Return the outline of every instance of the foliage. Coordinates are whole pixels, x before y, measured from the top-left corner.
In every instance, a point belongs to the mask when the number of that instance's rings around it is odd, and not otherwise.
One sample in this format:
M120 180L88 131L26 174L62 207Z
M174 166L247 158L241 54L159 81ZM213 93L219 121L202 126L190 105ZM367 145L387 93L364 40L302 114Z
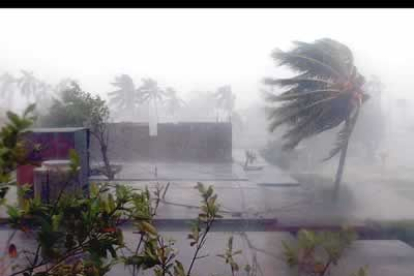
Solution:
M54 99L54 102L49 111L45 116L41 117L40 124L47 127L85 127L89 128L91 134L95 137L99 144L104 165L104 175L110 179L113 179L116 172L112 169L108 156L108 134L107 123L109 119L109 110L104 100L99 97L101 96L93 96L88 92L83 91L76 82L72 82L68 89L62 91L61 96L60 94L61 99Z
M132 79L129 75L123 74L120 76L116 77L114 82L110 83L118 89L108 93L110 99L109 103L113 106L118 110L124 110L131 113L134 117L136 115L137 105L139 102L139 94Z
M22 137L29 132L29 128L35 119L33 112L35 108L35 105L30 105L24 112L22 116L17 115L11 111L7 112L8 122L0 131L0 201L3 202L6 194L12 181L11 173L13 172L18 165L23 165L28 163L28 156L35 153L39 148L35 145L28 145L26 141Z
M42 102L42 105L50 103L48 101L52 93L55 89L52 85L36 77L33 72L25 70L20 70L20 76L14 76L7 72L0 76L0 95L7 99L7 104L10 108L13 104L14 97L17 91L18 93L29 101L32 97L38 104ZM36 112L40 112L42 110L36 110Z
M230 236L228 240L227 248L224 253L225 254L218 254L217 256L223 259L224 259L226 264L229 264L230 268L231 268L232 276L234 276L237 271L239 271L239 266L234 257L235 256L242 253L242 251L240 250L233 251L233 236Z
M135 189L129 186L114 184L92 184L88 195L66 193L62 190L57 200L51 203L44 203L37 199L26 199L20 207L8 205L9 224L16 231L32 236L37 243L34 251L16 246L11 237L7 242L7 255L13 272L9 275L38 276L53 276L74 275L91 276L106 275L115 264L120 262L133 268L134 275L143 270L148 270L158 276L170 275L179 276L190 276L196 262L205 256L200 256L207 240L207 236L216 220L221 218L219 205L212 186L205 187L201 182L195 187L201 195L200 212L192 227L188 237L194 252L187 270L178 257L178 253L174 246L174 241L161 236L154 224L154 218L163 193L159 186L152 195L148 189ZM10 175L17 165L24 163L27 158L20 139L35 119L31 114L35 108L32 104L21 117L9 111L8 115L10 122L0 131L0 151L2 155L0 166L3 184L10 179ZM290 252L301 252L302 247L316 256L316 247L325 249L328 257L325 261L325 268L339 260L343 250L353 239L349 232L327 233L320 236L303 230L299 236L299 247L285 246L292 264L301 264L303 259ZM131 219L138 230L139 238L138 244L132 249L124 242L122 225ZM242 252L233 249L233 239L229 238L225 253L220 255L230 266L233 274L241 270L234 257ZM71 151L72 173L79 169L79 157ZM255 276L254 270L248 264L244 270L248 276ZM123 253L124 249L131 253L127 257ZM357 275L362 276L365 272L361 269Z
M165 97L166 97L166 92L158 86L158 82L150 78L145 78L143 79L142 80L142 85L137 89L140 96L139 97L140 102L143 103L147 102L154 105L156 117L157 123L158 121L158 104L159 102L163 102Z
M283 242L284 252L287 264L296 270L299 275L320 276L329 275L331 267L337 264L345 249L349 247L352 242L356 239L356 233L349 229L344 229L337 232L315 232L303 229L298 232L297 239L293 245L285 242Z
M315 135L343 124L343 128L338 134L337 143L330 153L327 159L332 158L345 147L356 122L361 104L367 100L368 96L363 90L364 78L355 67L352 53L348 47L336 41L327 38L318 40L313 43L295 42L296 48L287 52L275 51L272 56L280 65L286 65L299 74L292 78L280 79L265 79L265 84L279 86L286 89L280 96L267 92L266 99L269 103L284 102L280 106L268 108L269 130L273 132L279 125L287 125L291 128L282 136L285 140L284 149L293 149L304 139Z
M122 258L125 264L133 267L133 276L137 275L140 270L147 270L152 269L156 276L166 275L183 276L190 276L196 261L200 259L199 255L206 242L207 235L210 231L213 224L216 219L222 217L218 214L220 205L216 203L217 196L214 192L212 186L206 188L202 183L198 183L196 187L199 191L202 198L202 202L200 208L200 213L198 217L195 221L188 236L190 240L190 245L195 248L189 267L185 270L182 262L177 259L177 250L173 248L174 241L166 239L159 234L153 224L151 224L152 220L146 221L138 221L136 224L139 230L140 238L135 250L129 249L127 250L134 253L130 256ZM146 214L152 217L156 215L156 211L160 197L162 193L158 188L155 193L157 199L155 202L155 207L150 209Z
M154 80L150 78L144 78L142 81L142 85L137 89L140 93L140 100L141 102L154 101L162 101L166 94L166 92L159 87L157 81Z
M162 188L157 188L153 197L147 188L142 190L116 184L92 184L88 196L65 193L61 192L57 200L51 203L43 203L38 199L27 199L23 207L8 206L9 222L11 227L17 231L22 231L32 236L35 240L37 245L34 251L16 247L12 240L8 241L8 260L12 268L12 275L60 276L71 275L97 276L106 274L117 263L121 262L134 268L134 276L141 270L150 270L159 276L164 275L189 276L201 250L206 241L206 237L214 221L218 218L219 206L216 202L217 196L210 185L207 189L202 183L198 183L196 187L200 192L202 199L201 211L189 236L195 249L191 263L186 272L183 265L177 258L177 250L173 247L174 241L166 239L159 234L153 222L162 192ZM132 220L139 231L140 238L135 250L123 241L122 223ZM79 169L77 155L72 153L72 171ZM126 256L120 252L125 248L133 254Z

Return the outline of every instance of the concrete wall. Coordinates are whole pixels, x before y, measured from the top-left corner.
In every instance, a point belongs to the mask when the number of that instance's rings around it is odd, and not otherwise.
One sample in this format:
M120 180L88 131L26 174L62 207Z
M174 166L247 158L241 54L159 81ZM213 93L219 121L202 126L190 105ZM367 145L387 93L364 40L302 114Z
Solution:
M109 125L109 155L111 160L120 162L145 161L155 160L160 161L179 161L202 162L231 162L232 158L232 130L231 123L201 122L193 122L189 123L162 123L158 125L158 137L149 137L149 128L148 124L131 123L114 123ZM91 161L101 161L101 157L98 142L91 136Z

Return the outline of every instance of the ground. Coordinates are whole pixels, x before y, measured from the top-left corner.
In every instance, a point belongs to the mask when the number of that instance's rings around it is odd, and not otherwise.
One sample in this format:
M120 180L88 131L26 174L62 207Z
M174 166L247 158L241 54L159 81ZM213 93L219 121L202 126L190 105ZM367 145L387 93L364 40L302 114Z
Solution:
M215 255L220 253L224 248L226 239L231 235L235 236L235 246L243 250L250 262L255 251L264 275L288 275L288 270L283 261L281 242L293 238L288 232L274 232L285 227L304 227L338 225L362 225L368 220L385 220L414 219L414 187L410 187L409 174L392 174L395 178L387 178L382 174L349 166L345 172L344 182L341 186L338 202L331 202L334 167L315 172L304 171L287 173L260 160L254 165L263 167L262 171L245 172L242 168L243 160L243 152L235 152L235 162L231 164L196 164L176 163L172 164L156 163L124 164L124 170L117 181L131 185L138 188L147 186L153 190L156 185L169 186L158 212L158 222L161 232L176 239L181 256L189 256L192 252L186 239L188 231L188 221L197 216L200 199L197 191L194 187L196 180L213 185L222 205L224 220L216 225L216 231L211 234L208 241L206 251L209 255L195 270L196 275L203 275L215 273L229 275L229 269ZM369 265L369 275L411 275L414 268L414 249L403 242L395 240L375 241L359 240L352 247L333 275L350 275L363 265ZM136 236L126 228L128 244L135 242ZM123 266L118 266L111 275L125 275ZM11 232L3 229L0 233L5 238ZM29 240L21 239L28 246ZM246 234L250 241L250 246L246 239ZM158 174L154 174L156 165ZM16 199L9 198L11 203Z

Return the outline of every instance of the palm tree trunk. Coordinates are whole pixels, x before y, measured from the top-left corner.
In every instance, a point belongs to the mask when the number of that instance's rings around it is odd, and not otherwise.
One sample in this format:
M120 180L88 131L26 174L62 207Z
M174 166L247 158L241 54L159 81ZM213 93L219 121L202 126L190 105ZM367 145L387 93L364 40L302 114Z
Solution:
M110 180L113 180L114 178L114 174L112 170L112 168L110 164L107 152L108 150L107 145L103 142L101 145L101 152L105 169L107 178Z
M348 147L349 137L348 138L342 150L341 151L340 158L337 171L335 180L333 197L333 201L336 201L338 197L339 191L340 186L344 170L347 152ZM349 120L350 119L346 120L345 124L349 125L350 124Z
M155 109L156 123L157 125L158 123L158 112L157 99L154 100Z

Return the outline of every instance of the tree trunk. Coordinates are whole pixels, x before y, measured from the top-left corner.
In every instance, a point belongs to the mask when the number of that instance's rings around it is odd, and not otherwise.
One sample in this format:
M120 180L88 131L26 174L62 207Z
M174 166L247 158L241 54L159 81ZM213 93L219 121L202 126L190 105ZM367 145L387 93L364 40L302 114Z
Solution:
M336 201L338 197L340 185L342 178L345 165L346 158L349 140L350 137L349 136L342 150L341 151L339 163L337 171L335 180L333 197L333 201ZM345 124L349 124L350 123L348 119Z
M156 126L158 123L158 109L157 100L156 97L154 101L155 108L155 112L156 122Z
M114 174L111 167L107 153L107 146L102 140L101 145L101 152L104 164L106 175L110 181L114 179Z

